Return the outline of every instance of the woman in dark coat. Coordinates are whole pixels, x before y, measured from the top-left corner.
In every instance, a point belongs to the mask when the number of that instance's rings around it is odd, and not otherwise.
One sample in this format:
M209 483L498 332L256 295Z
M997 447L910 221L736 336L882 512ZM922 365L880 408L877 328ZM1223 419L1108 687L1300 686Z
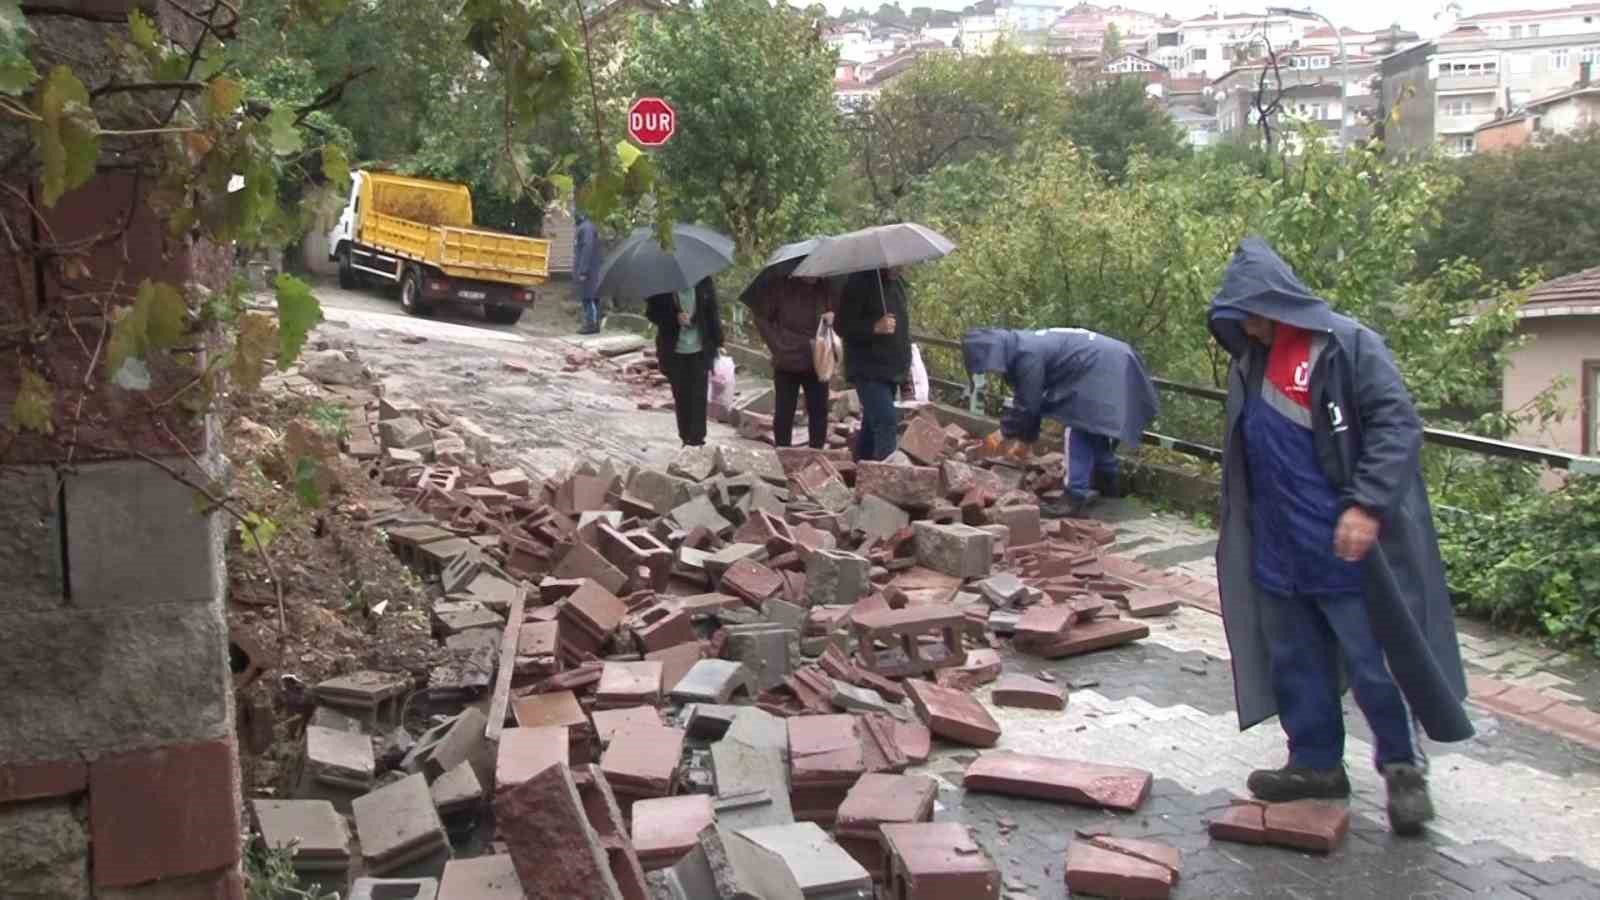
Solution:
M812 342L824 317L831 321L831 297L825 281L815 279L772 277L761 290L755 315L755 322L769 350L774 369L775 396L774 439L777 447L792 447L794 422L800 393L804 390L809 433L809 446L814 449L824 449L828 431L829 385L816 374L813 358Z
M883 461L895 452L898 438L896 400L900 386L907 381L911 362L910 324L904 287L897 269L853 273L845 285L834 327L844 341L847 380L855 387L862 407L862 426L854 457L866 461Z
M706 438L709 373L723 344L722 326L714 284L710 278L701 280L693 289L655 295L647 299L647 316L656 327L656 347L660 367L669 380L674 400L679 436L684 446L703 446Z

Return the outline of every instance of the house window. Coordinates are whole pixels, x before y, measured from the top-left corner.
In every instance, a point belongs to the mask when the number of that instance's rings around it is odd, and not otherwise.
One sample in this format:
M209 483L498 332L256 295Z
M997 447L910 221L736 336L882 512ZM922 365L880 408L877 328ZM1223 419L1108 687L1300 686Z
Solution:
M1523 35L1523 26L1519 25L1513 25L1510 28L1509 38L1514 39L1520 39Z
M1600 61L1600 45L1593 45L1582 48L1579 62L1593 65Z
M1191 60L1195 62L1203 61L1207 61L1207 49L1202 47L1198 47L1191 50Z
M1532 24L1527 26L1527 35L1531 38L1535 38L1540 36L1541 29L1541 25L1537 24Z
M1460 155L1464 155L1471 154L1474 150L1474 137L1470 135L1459 135L1452 137L1448 145L1451 152Z
M1557 49L1551 50L1549 54L1549 66L1552 71L1559 72L1567 71L1570 67L1570 51L1566 48Z
M1464 116L1473 114L1473 104L1470 98L1447 98L1441 103L1442 113L1447 116Z

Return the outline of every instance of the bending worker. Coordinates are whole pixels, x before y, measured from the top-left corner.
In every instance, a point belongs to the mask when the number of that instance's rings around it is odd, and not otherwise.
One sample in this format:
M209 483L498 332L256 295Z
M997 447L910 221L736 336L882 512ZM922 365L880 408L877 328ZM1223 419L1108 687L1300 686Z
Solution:
M1126 343L1088 330L1060 328L1036 331L973 329L964 338L964 361L969 374L1001 372L1013 393L1011 405L1001 419L1001 435L1030 444L1038 439L1042 418L1056 419L1066 426L1065 454L1067 463L1064 497L1040 510L1047 518L1078 517L1100 496L1118 496L1118 465L1115 453L1119 441L1138 442L1143 431L1158 412L1157 393L1138 354Z

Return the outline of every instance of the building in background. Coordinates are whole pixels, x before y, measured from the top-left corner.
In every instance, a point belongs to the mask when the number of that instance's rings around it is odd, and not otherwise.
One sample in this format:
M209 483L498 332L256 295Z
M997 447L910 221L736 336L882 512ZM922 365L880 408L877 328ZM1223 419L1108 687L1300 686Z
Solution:
M1307 18L1278 15L1227 13L1217 12L1162 27L1147 38L1141 53L1164 64L1175 74L1204 77L1215 80L1242 64L1265 57L1269 51L1280 52L1298 47L1305 35L1316 29L1317 21Z
M1326 130L1330 144L1337 146L1342 138L1356 144L1371 137L1380 100L1377 90L1379 59L1355 56L1348 59L1348 85L1340 90L1347 73L1336 52L1317 47L1277 53L1275 67L1265 60L1237 67L1211 83L1210 90L1215 103L1217 131L1224 138L1259 128L1259 109L1276 101L1280 104L1274 121L1286 124L1289 119L1313 122Z
M1600 339L1600 266L1548 281L1534 288L1518 315L1518 333L1530 339L1513 352L1503 379L1502 401L1505 412L1520 410L1541 393L1560 381L1562 385L1558 399L1568 416L1546 431L1518 433L1515 441L1586 455L1600 454Z

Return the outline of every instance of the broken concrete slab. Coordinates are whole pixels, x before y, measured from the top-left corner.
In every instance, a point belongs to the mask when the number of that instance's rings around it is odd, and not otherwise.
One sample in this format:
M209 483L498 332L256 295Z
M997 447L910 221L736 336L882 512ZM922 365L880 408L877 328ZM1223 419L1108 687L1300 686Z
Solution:
M991 700L997 706L1052 711L1060 711L1066 708L1066 697L1062 689L1030 676L1012 673L1001 676L992 691Z
M713 823L715 816L712 798L704 793L674 797L642 799L634 803L632 810L632 840L642 866L648 871L672 866L697 845L700 832Z
M669 465L667 470L670 475L688 479L695 482L704 482L718 471L718 449L713 447L699 446L697 447L684 447Z
M404 771L424 774L430 780L434 780L464 761L476 761L482 752L488 722L484 714L475 707L469 706L458 716L426 732L403 760L402 767Z
M801 822L793 824L746 829L725 837L730 856L743 859L739 867L761 892L760 896L774 900L873 900L873 886L869 874L815 823Z
M430 787L430 793L441 818L448 818L460 813L474 811L483 802L484 790L471 763L463 762L435 781Z
M757 623L729 627L722 657L742 663L759 692L780 686L794 670L798 652L799 632L769 623Z
M788 478L781 459L775 450L740 447L724 445L716 449L716 472L729 477L751 476L773 485L785 488L788 484Z
M305 731L306 743L306 764L308 772L315 780L337 787L361 791L370 790L375 777L376 763L371 739L361 733L354 733L316 726L308 726Z
M870 589L869 574L871 563L864 557L849 552L833 550L819 550L811 554L806 569L807 598L810 605L852 605Z
M889 883L898 886L904 898L927 898L958 897L967 900L1000 900L1001 878L996 865L972 837L966 826L953 822L887 823L880 828L887 863Z
M450 845L429 790L428 782L420 775L411 775L356 799L351 803L366 870L376 875L382 875L441 853L449 855Z
M967 789L1126 811L1137 810L1149 792L1152 781L1151 773L1142 770L1033 755L997 751L984 754L968 767L962 782Z
M419 451L432 446L432 433L419 419L408 417L394 417L379 422L379 439L386 448L392 448Z
M863 497L860 503L855 509L853 519L853 530L861 532L869 539L887 539L893 536L911 524L910 514L886 500L875 495L868 495Z
M446 900L523 900L526 896L511 856L507 854L497 854L469 859L452 860L446 865L440 885L440 898Z
M978 747L992 747L998 740L1002 730L981 703L966 693L949 689L925 681L909 680L906 684L906 691L919 716L933 734L956 742Z
M773 747L757 747L725 737L711 746L712 768L715 788L717 821L724 827L735 829L792 823L795 819L792 809L787 767L783 751Z
M709 497L701 495L671 509L671 518L682 529L688 531L702 528L719 537L726 537L732 534L734 524L720 513Z
M722 659L708 659L698 661L670 692L673 700L686 703L728 704L741 690L747 699L753 700L755 693L750 675L741 663Z
M293 867L300 872L344 872L350 865L350 833L345 819L328 800L278 800L254 799L249 802L258 832L269 849L294 849Z
M392 898L402 897L408 900L434 900L438 897L439 880L435 878L385 878L363 877L352 882L349 900L388 900Z
M988 575L991 569L993 552L992 534L964 525L942 525L920 522L913 525L917 562L921 565L938 572L962 579L980 578Z

